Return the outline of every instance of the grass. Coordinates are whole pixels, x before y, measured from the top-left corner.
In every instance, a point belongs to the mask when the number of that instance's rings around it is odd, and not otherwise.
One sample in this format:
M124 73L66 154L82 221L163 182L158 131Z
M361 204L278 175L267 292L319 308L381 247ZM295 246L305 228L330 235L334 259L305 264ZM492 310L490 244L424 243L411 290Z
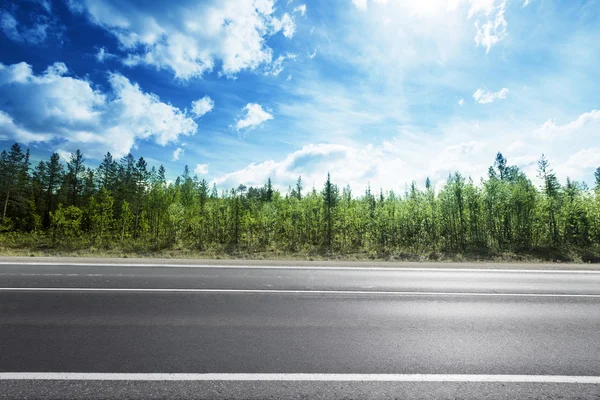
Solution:
M133 258L210 259L235 260L233 259L252 260L330 261L388 261L397 262L401 261L420 262L487 262L510 263L568 262L575 263L600 263L600 248L576 249L541 247L511 251L495 251L485 248L463 252L449 252L432 250L422 251L398 251L378 252L374 250L364 250L340 252L320 247L308 247L292 252L275 248L254 250L225 246L218 246L202 250L180 244L158 249L141 240L136 241L130 240L123 243L96 243L85 238L73 238L59 242L53 242L50 236L43 234L2 233L0 237L0 256L46 257L50 256L67 257Z

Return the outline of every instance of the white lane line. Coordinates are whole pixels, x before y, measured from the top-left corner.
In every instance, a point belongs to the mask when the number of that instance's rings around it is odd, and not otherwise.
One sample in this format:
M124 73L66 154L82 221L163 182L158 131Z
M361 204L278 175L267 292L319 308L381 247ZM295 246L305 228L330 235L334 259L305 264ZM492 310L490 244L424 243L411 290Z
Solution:
M35 266L56 266L60 267L77 266L104 267L130 267L153 268L203 268L226 269L264 269L287 270L337 270L378 271L401 272L406 271L429 272L461 272L466 273L473 272L504 273L502 272L517 273L527 273L592 274L600 274L600 270L572 269L574 270L548 269L528 269L484 268L471 268L467 267L463 268L439 268L390 266L388 267L368 267L320 266L293 266L227 265L195 264L155 264L123 263L115 264L105 263L41 262L10 262L0 261L0 265L10 265L14 266L18 265Z
M268 289L213 289L191 288L85 288L63 287L0 287L0 292L136 292L159 293L229 293L252 294L297 294L366 295L422 296L466 296L509 297L558 297L587 298L600 298L600 294L538 293L518 293L486 292L435 292L413 291L375 291L353 290L322 290Z
M87 381L321 381L346 382L350 381L363 382L480 382L499 383L560 383L583 384L600 384L600 376L536 375L469 375L447 374L327 374L287 373L208 373L202 374L188 373L63 373L15 372L17 373L0 373L0 380L64 380Z

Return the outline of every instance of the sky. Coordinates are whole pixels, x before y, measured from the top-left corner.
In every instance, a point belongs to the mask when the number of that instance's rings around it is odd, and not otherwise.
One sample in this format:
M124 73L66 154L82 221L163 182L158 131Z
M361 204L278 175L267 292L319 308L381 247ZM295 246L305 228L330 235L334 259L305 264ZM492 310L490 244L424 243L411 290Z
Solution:
M283 191L301 175L305 186L321 188L328 171L337 185L351 184L356 194L368 186L401 192L414 179L421 188L427 176L439 187L456 169L477 181L486 174L498 151L534 179L537 161L544 152L562 183L567 177L592 183L594 169L600 165L600 4L598 0L397 0L191 0L169 1L122 0L4 0L0 6L0 148L6 149L15 141L30 149L34 163L57 151L63 159L79 148L90 166L96 166L108 150L118 159L131 152L136 157L144 156L150 166L164 165L171 180L182 173L186 164L192 173L225 189L239 185L262 186L269 177Z

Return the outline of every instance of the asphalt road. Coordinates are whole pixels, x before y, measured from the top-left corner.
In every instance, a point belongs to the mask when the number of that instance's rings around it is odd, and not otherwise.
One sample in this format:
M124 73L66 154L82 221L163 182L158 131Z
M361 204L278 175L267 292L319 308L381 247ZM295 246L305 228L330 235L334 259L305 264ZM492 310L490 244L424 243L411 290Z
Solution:
M600 398L600 384L558 383L428 382L371 382L367 377L385 374L424 374L600 377L600 273L578 271L408 270L331 268L185 267L151 267L36 265L4 265L0 265L0 374L18 372L111 373L278 374L363 374L366 382L273 382L258 380L243 382L203 381L164 382L29 380L0 379L0 398L126 398L202 397L207 398L370 398L387 397L410 398Z

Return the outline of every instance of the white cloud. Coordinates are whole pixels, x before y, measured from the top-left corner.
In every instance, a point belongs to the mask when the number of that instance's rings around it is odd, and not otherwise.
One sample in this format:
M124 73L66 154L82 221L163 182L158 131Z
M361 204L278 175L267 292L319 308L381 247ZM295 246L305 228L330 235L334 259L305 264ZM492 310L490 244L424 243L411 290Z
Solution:
M104 93L94 88L89 81L69 76L67 66L62 63L56 63L48 67L43 73L36 75L28 64L22 63L6 66L0 63L0 101L1 120L11 138L25 143L34 142L60 143L60 148L70 152L80 147L90 158L100 158L107 150L117 157L127 154L138 140L151 140L161 145L177 142L181 135L192 135L197 131L197 125L185 112L160 100L156 95L143 92L140 87L123 76L115 73L109 75L110 92Z
M191 111L195 118L199 118L211 111L214 107L214 101L208 96L204 96L203 98L193 101L191 107Z
M582 180L586 179L586 174L591 175L596 168L600 166L600 148L596 147L583 149L571 155L564 163L556 165L554 169L559 176L560 179L564 179L567 177L577 180Z
M525 144L522 140L518 140L516 141L515 141L508 146L507 150L511 152L523 149L525 145Z
M59 155L60 159L64 162L69 162L71 158L71 152L63 149L56 149L56 153Z
M251 163L235 171L217 176L214 182L223 187L235 187L241 183L254 186L264 184L269 176L278 188L285 191L301 175L307 189L314 183L318 191L322 187L327 171L331 171L334 182L340 185L350 184L356 194L361 193L369 182L374 191L381 187L385 190L393 189L398 193L414 179L421 186L428 176L438 189L444 184L449 174L459 171L465 177L471 176L476 184L482 177L486 178L488 169L493 163L497 152L501 151L511 165L518 165L537 185L536 176L537 161L544 152L562 181L568 177L591 181L593 170L599 165L600 121L589 122L570 136L563 136L551 141L540 141L533 133L535 125L522 119L503 116L501 118L476 122L466 122L456 119L446 122L433 132L405 129L392 138L358 141L346 140L342 143L326 143L306 144L284 156Z
M479 21L475 22L476 31L475 41L477 46L482 46L486 48L486 53L488 53L492 47L505 38L507 34L507 28L508 24L504 16L506 2L502 2L499 6L494 8L492 12L494 15L493 19L488 20L480 26Z
M350 184L355 193L361 193L369 183L373 191L380 189L401 191L404 185L414 179L422 184L428 176L435 184L444 183L448 175L458 169L463 173L477 177L479 173L486 174L488 165L493 162L494 152L489 150L485 143L477 141L463 142L456 144L449 144L445 139L439 143L426 141L406 143L404 139L397 138L390 141L385 141L376 146L371 144L363 145L321 144L309 144L279 160L268 160L261 163L252 163L237 171L219 176L215 180L215 184L226 187L234 187L241 183L250 186L260 186L270 177L279 189L284 190L301 176L307 191L313 184L319 191L325 180L327 171L331 171L333 181L340 186ZM483 166L478 163L473 167L472 158L482 159L481 154L490 156ZM414 148L418 149L419 155L414 153ZM404 150L410 147L410 151Z
M522 5L522 9L523 8L529 5L531 0L524 0Z
M458 102L458 104L462 107L464 104L464 100L462 97Z
M40 44L46 39L49 26L47 19L40 16L40 20L33 27L26 27L19 23L12 14L5 11L0 11L0 30L10 39L17 42L23 42L33 44Z
M356 7L358 9L362 11L366 11L367 9L367 0L352 0L352 2Z
M506 99L508 92L508 88L503 88L497 92L490 92L487 88L483 87L485 88L480 88L476 90L476 91L473 95L473 97L477 103L482 104L490 103L497 99Z
M172 161L178 161L180 157L181 156L183 155L185 150L181 147L178 147L173 153Z
M270 177L280 190L284 190L301 176L307 191L312 184L319 190L325 180L327 171L331 171L333 182L341 186L350 185L355 194L361 194L369 183L372 189L393 190L397 193L402 192L404 185L416 180L421 187L428 176L438 188L444 184L449 174L459 171L466 177L471 176L475 182L487 175L488 167L493 163L496 152L502 149L496 141L482 140L474 140L452 143L449 139L432 136L418 139L398 137L391 140L383 141L376 145L370 144L308 144L278 160L268 160L258 163L252 163L241 169L215 178L215 184L225 187L235 187L241 183L250 186L260 186ZM520 160L515 156L507 153L509 164L532 165L528 163L523 164L524 156ZM534 160L538 160L539 156L533 156Z
M301 16L305 16L306 12L306 5L304 4L300 4L302 5L296 6L293 10L294 13L300 12Z
M116 55L109 52L103 47L102 47L98 49L98 51L95 56L97 61L101 63L103 63L105 60L118 58L117 57Z
M195 168L194 172L199 175L203 175L208 174L208 164L197 164Z
M469 19L478 14L482 14L486 16L493 14L497 7L496 4L497 0L469 0L470 6L468 14Z
M273 18L272 21L273 31L282 31L284 36L289 39L293 37L296 27L295 23L292 17L286 12L281 19Z
M293 75L289 74L286 79L286 81L291 81L292 77L292 76Z
M295 23L287 13L280 18L275 17L274 0L250 0L246 1L224 0L210 0L206 1L184 0L174 3L164 2L136 2L129 0L82 0L69 3L72 12L85 12L89 17L90 21L105 29L117 38L124 51L128 53L124 60L127 65L143 64L173 71L177 78L188 79L201 76L220 65L220 72L230 77L243 70L253 70L262 65L272 61L272 49L265 43L268 38L280 31L289 39L294 35Z
M366 20L373 21L380 26L375 27L363 28L360 33L368 37L385 27L385 34L393 44L394 42L392 35L398 35L404 46L403 52L408 53L411 47L406 44L413 34L419 39L420 48L416 49L420 55L425 50L422 46L423 38L434 38L435 49L443 55L453 49L447 45L463 39L463 32L462 27L467 20L474 20L473 24L475 31L474 39L477 46L483 46L488 53L491 48L506 37L508 24L505 17L505 11L508 0L429 0L407 1L369 0L351 0L356 8L364 12ZM390 26L404 26L403 31L396 33L388 32ZM373 8L366 12L369 7L369 3L375 3L383 6Z
M96 58L98 62L104 62L105 56L107 53L104 47L101 47L96 54Z
M600 129L600 110L594 110L582 114L575 120L563 125L557 125L555 121L552 119L547 120L542 126L534 131L534 136L545 139L551 139L564 136L570 136L581 131L585 130L586 132L594 130L597 131Z
M594 169L600 166L600 148L596 147L592 148L584 149L570 156L565 165L566 167L576 169L585 168L589 168Z
M241 183L250 186L259 186L265 183L270 176L274 183L285 186L289 183L295 182L299 175L303 175L304 182L308 183L314 177L318 177L319 186L321 182L321 176L324 170L320 169L325 165L329 166L329 162L336 159L343 160L347 159L351 154L354 155L355 149L348 146L333 144L310 144L288 155L281 161L268 160L258 164L252 163L243 169L223 175L215 179L215 183L228 187L235 186ZM350 171L356 166L348 165L345 168L346 172ZM315 170L320 170L314 175L308 172Z
M253 128L265 122L274 118L273 115L263 109L262 106L256 103L248 103L243 109L246 113L244 117L240 119L236 122L236 129L238 130L248 128Z
M283 70L285 68L283 64L285 60L297 60L297 55L293 53L285 53L279 56L278 56L276 60L270 65L265 69L264 73L265 75L278 76Z
M310 59L314 59L317 55L317 48L315 48L313 52L308 54L308 56Z

